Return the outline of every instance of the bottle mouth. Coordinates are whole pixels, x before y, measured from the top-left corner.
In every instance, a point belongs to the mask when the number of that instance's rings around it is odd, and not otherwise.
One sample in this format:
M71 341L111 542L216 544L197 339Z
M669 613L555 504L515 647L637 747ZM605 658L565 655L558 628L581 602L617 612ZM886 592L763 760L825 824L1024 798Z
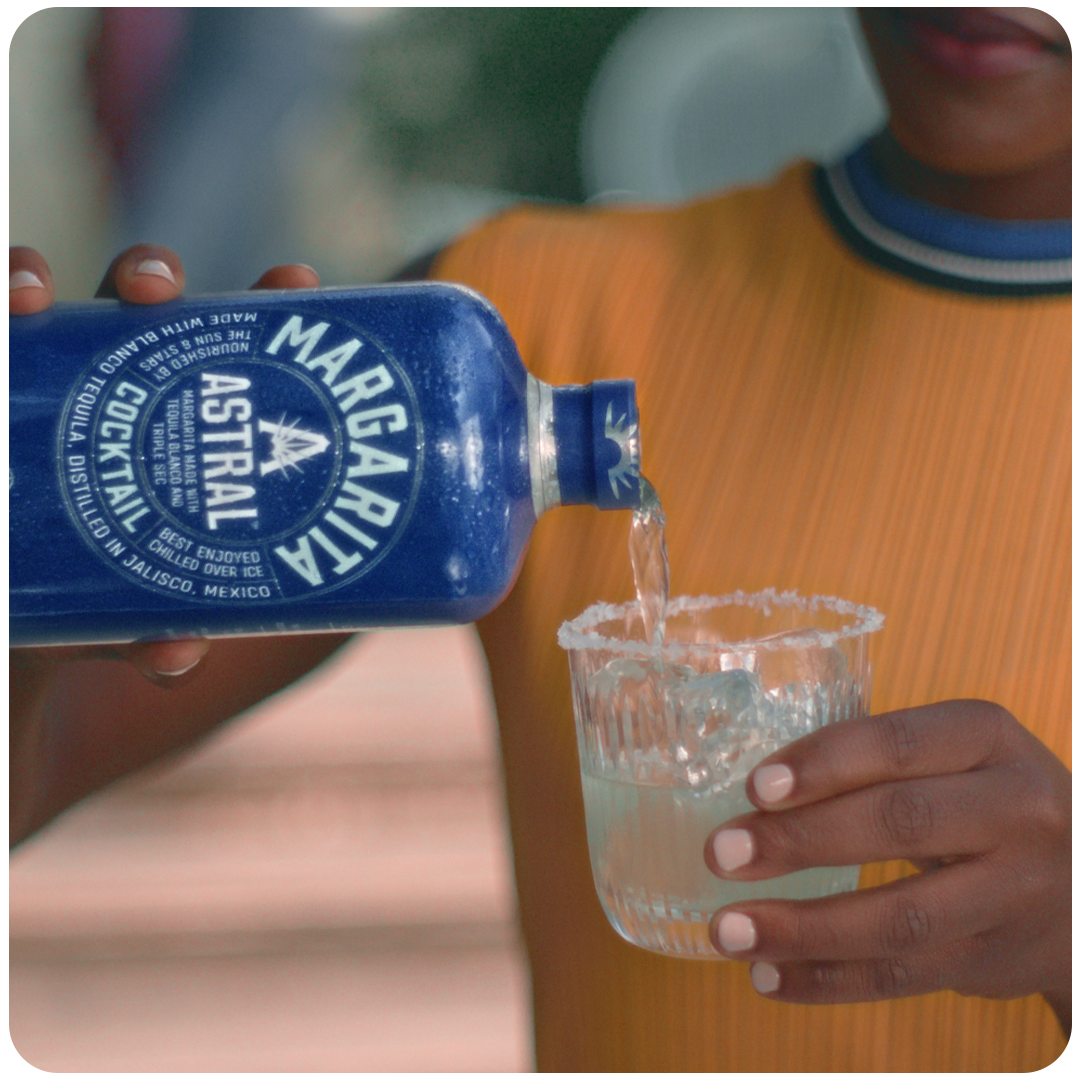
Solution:
M640 505L640 462L641 458L640 433L634 383L629 380L606 380L589 384L592 398L594 463L596 472L597 505L603 508L635 508Z
M590 504L602 509L626 509L640 506L640 438L634 383L630 380L601 380L582 386L550 386L529 375L527 401L531 486L536 517L553 506Z

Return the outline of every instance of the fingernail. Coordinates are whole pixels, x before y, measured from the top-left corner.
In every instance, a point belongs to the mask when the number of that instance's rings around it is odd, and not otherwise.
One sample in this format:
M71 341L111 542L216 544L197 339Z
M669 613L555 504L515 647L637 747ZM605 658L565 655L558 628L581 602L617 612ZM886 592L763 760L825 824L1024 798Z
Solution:
M753 948L756 942L756 931L753 921L747 916L741 913L733 912L727 912L720 918L718 925L718 936L721 947L728 952L739 952Z
M171 269L164 261L153 259L147 259L137 264L133 272L136 275L157 276L167 280L172 284L176 283L175 278Z
M721 869L726 872L734 871L748 863L752 857L753 852L752 837L748 831L741 829L733 829L720 831L715 837L713 843L716 860Z
M191 640L174 642L164 649L154 650L161 653L153 658L152 669L155 675L170 678L180 676L190 671L200 663L208 651L208 643L200 638Z
M156 666L153 672L157 675L165 677L177 677L186 673L196 667L201 660L201 657L183 666L171 668L165 668L161 666Z
M786 797L791 792L794 782L794 776L792 771L787 765L768 765L759 767L754 774L753 783L756 794L762 802L771 804L778 802Z
M38 276L29 270L19 270L10 274L9 285L9 290L14 290L31 287L38 288L45 288L44 284Z
M759 994L767 994L775 992L780 986L780 975L778 969L772 964L765 962L757 962L751 966L750 976L753 987Z

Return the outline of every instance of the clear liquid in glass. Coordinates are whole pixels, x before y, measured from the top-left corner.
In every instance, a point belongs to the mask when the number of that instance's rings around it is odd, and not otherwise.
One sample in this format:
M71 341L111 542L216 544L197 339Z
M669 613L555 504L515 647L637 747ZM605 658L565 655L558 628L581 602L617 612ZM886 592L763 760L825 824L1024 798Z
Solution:
M602 904L614 928L630 942L652 950L689 957L719 958L709 938L708 925L714 912L729 903L758 898L800 899L820 897L853 890L858 883L859 866L810 868L777 878L751 882L727 882L710 873L703 856L707 836L722 822L753 809L742 789L718 793L627 782L614 777L583 774L582 780L594 881Z

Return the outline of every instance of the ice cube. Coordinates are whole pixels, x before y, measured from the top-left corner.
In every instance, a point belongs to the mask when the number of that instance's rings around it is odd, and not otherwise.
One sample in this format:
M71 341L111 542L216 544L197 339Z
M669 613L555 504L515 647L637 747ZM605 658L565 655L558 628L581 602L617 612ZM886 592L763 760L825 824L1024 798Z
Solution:
M593 736L584 750L598 756L599 771L627 771L633 779L642 782L666 782L665 752L670 738L666 702L670 696L670 687L683 679L688 670L676 665L664 665L654 659L641 661L631 658L616 658L585 679L585 706Z
M800 678L769 690L766 694L772 705L779 737L785 743L799 738L824 725L853 714L854 704L852 699L856 692L842 652L835 647L817 650L803 658Z
M760 681L753 673L740 669L689 677L679 686L675 710L678 723L672 751L673 767L680 778L693 789L723 790L747 775L751 766L743 766L743 759L761 744L762 726L768 719L763 713L764 702Z
M631 687L642 682L647 674L643 663L636 659L627 657L619 657L608 662L598 670L587 675L585 680L589 692L608 700L613 699L623 693L626 686Z

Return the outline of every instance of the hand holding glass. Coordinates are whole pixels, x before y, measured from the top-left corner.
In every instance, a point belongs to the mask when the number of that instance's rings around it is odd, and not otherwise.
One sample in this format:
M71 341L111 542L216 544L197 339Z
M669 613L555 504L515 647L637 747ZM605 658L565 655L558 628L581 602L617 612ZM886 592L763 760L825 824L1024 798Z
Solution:
M628 942L673 956L719 958L708 938L708 923L716 909L738 900L758 897L811 898L856 888L859 867L823 867L758 882L734 883L715 878L704 862L705 839L720 823L754 809L744 793L747 777L756 764L781 746L821 726L868 714L870 693L869 635L884 623L880 613L844 601L769 591L763 593L676 599L669 604L663 645L646 643L639 604L595 605L559 630L559 642L569 654L590 854L597 893L612 925Z

